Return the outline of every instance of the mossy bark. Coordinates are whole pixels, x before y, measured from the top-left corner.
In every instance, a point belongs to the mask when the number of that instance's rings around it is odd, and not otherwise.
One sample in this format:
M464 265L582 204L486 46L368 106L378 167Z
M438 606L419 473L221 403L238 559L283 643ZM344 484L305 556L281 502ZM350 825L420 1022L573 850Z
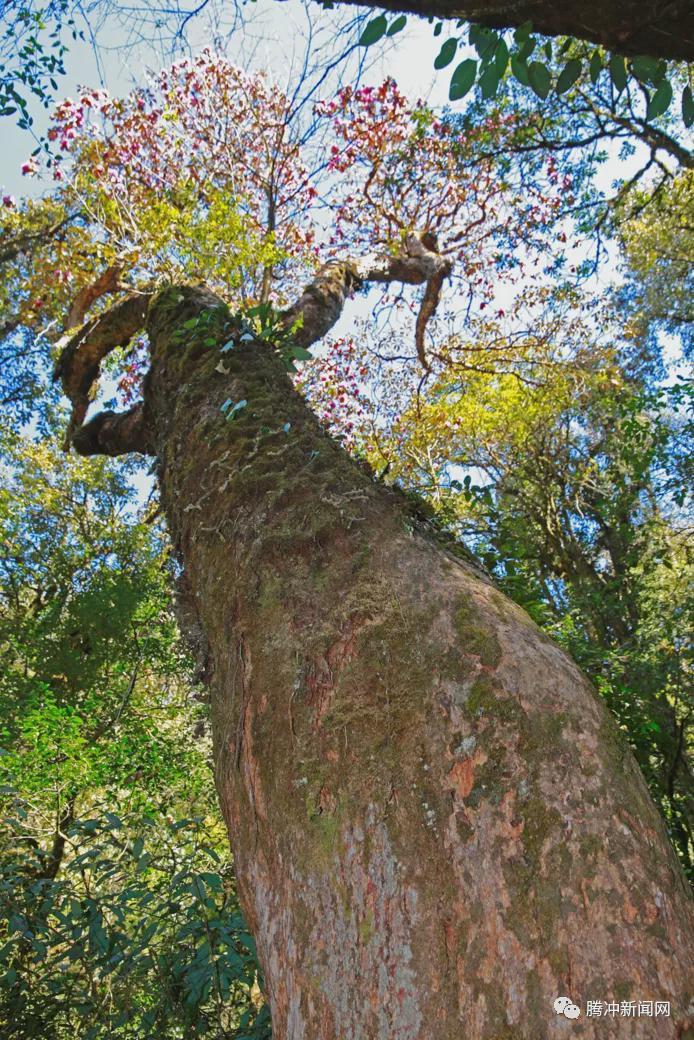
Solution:
M149 312L152 365L145 394L145 419L156 450L163 502L195 612L207 639L217 784L234 854L242 904L258 943L276 1040L535 1040L575 1032L583 1037L679 1038L687 1027L686 974L691 961L691 907L676 859L635 763L600 700L571 661L513 604L421 529L402 498L378 485L321 430L269 346L247 341L220 355L219 345L230 337L221 308L199 333L182 331L185 321L220 304L202 290L184 289L162 293ZM605 1020L585 1018L585 1000L670 1000L672 1017ZM560 994L584 1006L580 1022L570 1023L551 1007ZM248 401L228 422L222 403Z
M599 44L612 51L629 56L646 54L655 57L691 61L694 57L694 22L690 0L608 0L600 4L592 0L336 0L341 4L354 4L392 11L410 12L420 16L447 19L463 19L496 29L516 28L530 21L533 31L552 36L574 36Z

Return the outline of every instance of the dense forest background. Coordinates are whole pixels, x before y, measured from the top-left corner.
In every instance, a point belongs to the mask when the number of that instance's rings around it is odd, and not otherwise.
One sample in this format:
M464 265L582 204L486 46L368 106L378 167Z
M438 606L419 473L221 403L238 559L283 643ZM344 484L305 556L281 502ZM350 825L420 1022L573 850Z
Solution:
M5 1037L268 1037L270 1027L255 950L236 903L234 873L213 789L206 693L195 651L180 635L176 590L181 578L158 507L152 475L142 461L80 458L60 450L70 418L52 369L76 330L124 289L145 295L170 282L205 284L219 291L257 336L274 343L322 422L380 481L401 487L411 499L414 514L464 557L472 557L588 672L634 752L686 873L694 877L694 780L691 769L691 427L687 368L692 346L692 159L688 147L688 72L674 63L617 61L597 45L520 34L515 42L531 49L513 70L503 34L472 33L468 58L441 33L440 71L454 60L494 62L495 72L463 98L435 107L368 69L356 24L326 13L311 15L321 36L290 84L235 62L232 44L179 59L120 98L90 87L54 107L48 132L23 165L32 188L24 199L6 191L0 211L0 395L4 418L0 440L0 653L1 657L0 1024ZM447 266L438 282L356 290L351 311L312 352L287 335L279 317L319 263L397 247L414 231L426 233ZM108 357L98 406L131 405L140 395L146 345L140 336ZM227 401L232 423L247 402Z

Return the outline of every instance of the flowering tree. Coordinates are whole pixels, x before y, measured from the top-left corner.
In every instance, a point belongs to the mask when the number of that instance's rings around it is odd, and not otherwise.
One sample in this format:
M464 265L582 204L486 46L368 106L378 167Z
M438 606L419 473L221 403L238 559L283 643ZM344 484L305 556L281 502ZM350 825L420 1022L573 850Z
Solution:
M98 299L127 287L140 292L173 278L205 282L241 304L287 304L309 267L332 259L401 251L408 234L418 233L427 250L440 256L435 279L415 276L429 285L416 330L420 358L424 360L424 328L436 305L444 277L453 278L468 295L489 296L501 273L511 278L520 239L530 248L543 239L559 198L558 185L529 190L499 176L491 160L481 170L473 161L480 140L488 140L513 118L494 115L463 136L441 122L422 102L410 103L390 79L377 88L343 89L335 99L316 105L312 132L320 134L320 150L301 144L289 100L262 76L249 76L208 51L193 61L178 63L154 77L150 85L120 100L89 90L57 107L49 135L55 149L50 168L56 188L47 201L18 208L9 197L4 208L4 232L23 260L27 227L44 221L32 241L32 264L21 261L6 298L18 321L39 328L74 328ZM38 173L38 160L30 160L22 167L28 176ZM54 291L44 292L47 277Z
M281 266L290 258L303 259L313 239L307 219L313 193L288 126L288 99L259 76L251 77L209 54L190 62L183 62L155 76L149 88L137 91L121 101L100 92L84 91L76 101L66 100L57 109L48 135L56 150L50 168L57 187L49 204L74 214L69 236L44 243L44 262L34 266L36 282L51 272L66 288L51 297L50 318L61 314L71 328L104 291L113 292L123 279L136 289L174 276L211 282L232 293L263 299L273 290L282 295ZM93 300L80 300L76 314L69 311L80 292L95 296ZM32 282L23 281L31 318ZM29 160L22 169L30 175L37 171L37 162ZM97 285L100 275L111 269L105 282Z

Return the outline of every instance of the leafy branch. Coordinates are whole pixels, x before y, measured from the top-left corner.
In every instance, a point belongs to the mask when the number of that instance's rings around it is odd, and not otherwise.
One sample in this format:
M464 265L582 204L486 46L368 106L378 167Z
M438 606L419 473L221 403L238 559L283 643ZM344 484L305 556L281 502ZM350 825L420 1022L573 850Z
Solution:
M558 96L569 90L587 69L594 85L604 69L608 72L615 89L621 94L631 79L645 91L647 104L646 119L651 120L667 114L673 101L672 63L644 55L628 59L617 53L609 53L598 47L590 49L581 41L569 36L558 42L533 34L532 22L528 21L513 31L499 31L458 18L455 26L460 30L467 28L467 43L476 50L477 58L466 58L454 67L450 82L449 99L455 101L463 99L476 84L483 99L493 99L503 77L509 75L544 101L553 90ZM362 47L370 47L385 37L393 36L405 27L408 18L402 14L389 24L387 15L381 14L367 22L358 41ZM433 65L440 71L452 64L459 48L466 42L462 33L444 40ZM681 112L686 128L694 124L694 99L691 86L688 82L681 92ZM436 20L434 36L441 35L444 23ZM556 72L550 65L557 60L563 60L563 66Z

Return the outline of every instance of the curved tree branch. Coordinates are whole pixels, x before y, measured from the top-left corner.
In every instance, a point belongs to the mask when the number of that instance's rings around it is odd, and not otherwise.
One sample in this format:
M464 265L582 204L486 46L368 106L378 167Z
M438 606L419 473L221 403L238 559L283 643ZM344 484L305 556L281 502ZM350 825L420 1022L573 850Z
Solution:
M430 232L408 234L402 252L394 256L384 253L372 253L353 261L330 261L323 266L295 304L284 313L286 325L291 325L299 319L303 322L293 336L300 346L308 347L326 335L339 318L349 293L369 282L382 283L400 282L412 285L427 285L417 322L416 339L418 354L426 368L423 340L426 323L435 311L443 282L452 270L452 261L438 253L436 239Z
M152 431L146 419L143 404L139 403L125 413L117 413L109 410L98 413L93 419L77 428L70 438L70 442L78 454L84 456L102 455L117 456L134 452L149 455L155 454Z
M125 345L143 327L151 294L140 294L127 297L102 314L86 323L66 344L55 367L53 376L54 380L61 380L64 391L72 404L72 414L66 438L66 447L71 442L73 431L83 423L89 406L91 388L98 377L101 361L117 347Z
M84 321L88 312L96 301L103 296L114 291L118 288L119 279L122 269L117 265L111 265L93 282L81 289L77 294L73 302L67 317L66 324L67 329L73 329Z

